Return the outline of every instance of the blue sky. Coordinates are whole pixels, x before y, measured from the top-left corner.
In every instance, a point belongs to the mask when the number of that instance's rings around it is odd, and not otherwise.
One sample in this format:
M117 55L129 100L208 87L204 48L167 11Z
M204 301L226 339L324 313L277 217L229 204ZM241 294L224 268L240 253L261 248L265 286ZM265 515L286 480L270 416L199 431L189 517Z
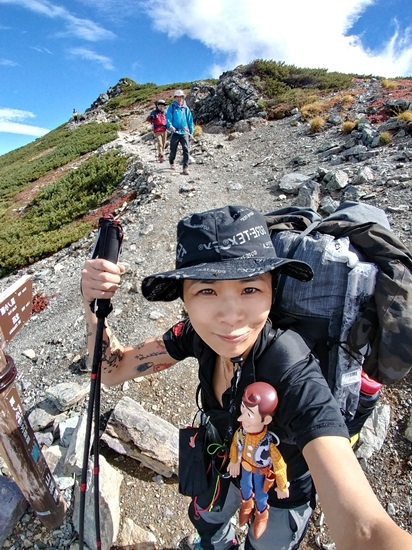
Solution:
M217 77L224 71L258 58L271 59L298 66L385 76L412 76L412 17L411 0L287 0L99 0L0 0L0 154L24 145L68 120L74 107L81 113L103 92L124 76L141 83L152 82L159 84Z

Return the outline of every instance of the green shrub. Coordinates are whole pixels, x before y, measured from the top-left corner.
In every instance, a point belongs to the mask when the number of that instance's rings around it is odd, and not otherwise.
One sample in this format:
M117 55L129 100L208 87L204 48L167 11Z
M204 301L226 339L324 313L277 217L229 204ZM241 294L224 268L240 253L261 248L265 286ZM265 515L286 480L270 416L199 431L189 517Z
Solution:
M105 107L107 111L112 112L129 107L137 103L139 104L143 104L147 102L152 102L154 97L159 96L159 94L163 94L165 100L170 102L173 98L173 93L176 88L179 88L187 91L191 89L192 83L190 82L179 82L160 86L154 83L139 84L130 79L124 79L128 80L127 84L122 86L122 94L115 97L109 100ZM209 79L205 81L214 84L216 79Z
M259 98L257 102L258 107L263 111L266 111L267 109L267 103L263 98Z
M269 97L273 97L273 93L281 94L288 89L299 88L307 88L323 90L335 90L347 88L351 85L354 75L350 75L336 72L329 72L325 69L298 68L293 65L287 65L283 62L278 62L271 60L258 59L247 65L237 68L246 76L253 77L255 85L258 81L256 77L258 77L266 91L270 91Z
M119 186L129 161L115 150L100 156L93 156L76 169L67 174L57 181L43 189L20 215L10 215L3 217L0 226L0 277L12 271L30 264L53 253L84 236L91 229L91 222L86 222L81 219L91 209L95 209L108 199Z
M117 124L92 122L86 124L82 124L71 130L67 125L58 128L33 143L0 157L0 194L2 203L9 202L15 194L49 172L54 170L83 155L97 149L104 144L111 141L117 137Z

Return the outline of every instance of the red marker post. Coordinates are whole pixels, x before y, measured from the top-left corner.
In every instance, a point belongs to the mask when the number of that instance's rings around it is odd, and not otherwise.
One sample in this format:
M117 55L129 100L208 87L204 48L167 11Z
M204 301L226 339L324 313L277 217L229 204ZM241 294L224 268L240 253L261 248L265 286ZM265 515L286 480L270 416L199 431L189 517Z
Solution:
M30 276L24 276L0 295L0 453L13 475L14 480L44 526L52 529L58 527L63 521L67 507L58 488L36 440L33 430L28 421L15 382L17 371L14 361L11 357L3 353L3 346L11 340L31 316L32 300L32 282Z

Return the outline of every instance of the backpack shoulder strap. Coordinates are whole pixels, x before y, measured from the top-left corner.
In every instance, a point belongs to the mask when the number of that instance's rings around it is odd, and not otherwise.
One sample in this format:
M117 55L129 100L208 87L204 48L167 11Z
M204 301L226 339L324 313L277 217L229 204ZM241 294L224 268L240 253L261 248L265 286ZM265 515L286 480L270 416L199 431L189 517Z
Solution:
M311 353L309 348L303 339L297 332L292 329L285 330L275 329L271 329L267 346L260 356L256 360L255 380L268 379L272 385L276 386L287 372L295 365L303 361L307 360ZM277 368L272 368L275 363Z

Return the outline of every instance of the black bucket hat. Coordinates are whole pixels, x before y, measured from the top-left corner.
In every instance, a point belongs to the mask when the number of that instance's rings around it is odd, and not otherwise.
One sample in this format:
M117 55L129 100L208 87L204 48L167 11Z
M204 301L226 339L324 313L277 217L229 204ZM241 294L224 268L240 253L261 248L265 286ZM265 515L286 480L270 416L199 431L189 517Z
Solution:
M312 270L308 264L300 261L278 257L271 240L264 216L258 211L244 206L227 206L225 207L191 215L180 220L177 229L176 266L174 270L159 273L146 277L142 282L142 294L150 301L171 301L179 297L180 281L184 279L203 280L229 280L244 279L275 270L303 281L309 281L313 276Z

